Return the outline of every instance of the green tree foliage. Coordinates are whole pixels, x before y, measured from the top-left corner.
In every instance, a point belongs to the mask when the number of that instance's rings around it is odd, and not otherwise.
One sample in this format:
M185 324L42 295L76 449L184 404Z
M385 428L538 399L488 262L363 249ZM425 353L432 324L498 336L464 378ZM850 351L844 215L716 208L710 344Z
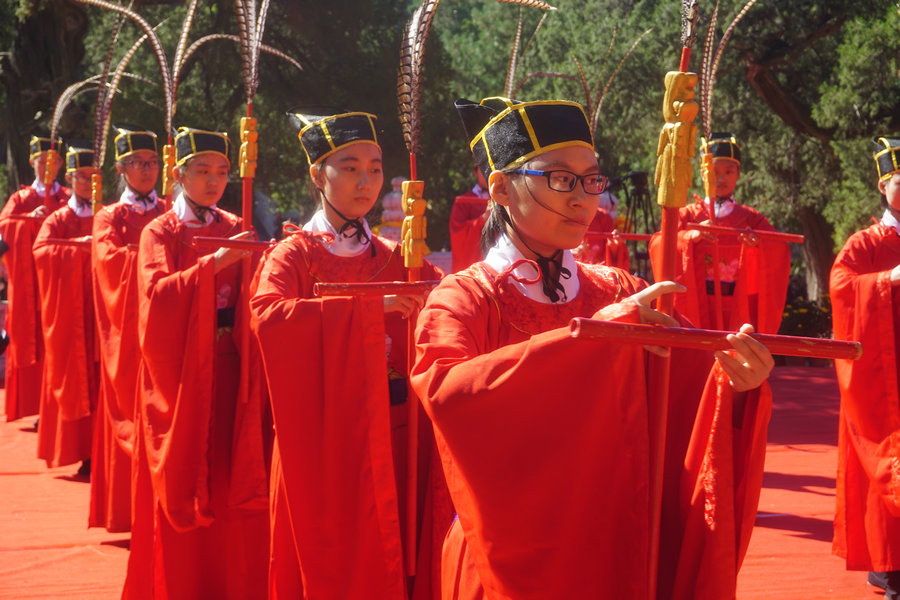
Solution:
M834 251L848 235L879 212L872 171L870 137L898 133L900 19L891 1L857 4L821 0L759 0L738 27L722 58L713 101L712 128L737 133L746 157L737 197L767 214L780 229L805 233L808 241L803 250L811 296L823 292ZM259 118L260 156L255 187L276 199L280 209L296 208L304 216L311 212L305 158L283 114L287 111L367 110L378 115L385 156L385 190L392 175L408 174L408 161L397 116L396 83L400 36L418 0L273 1L263 41L297 58L305 66L302 74L282 60L263 54L254 115ZM676 68L680 49L680 2L673 0L559 0L519 60L516 81L536 71L564 74L571 79L535 77L523 83L515 96L522 99L557 98L587 101L575 63L577 59L591 88L607 79L634 39L648 28L654 29L633 52L605 97L595 140L602 168L609 175L654 170L665 72ZM544 12L485 0L445 0L439 7L426 53L421 153L417 161L430 203L429 242L434 249L446 245L446 222L453 196L472 185L467 145L452 104L457 97L475 99L503 93L510 53L521 9L524 47ZM238 119L245 113L238 44L215 40L199 51L186 66L174 123L219 128L237 138ZM128 70L150 81L126 81L114 105L113 121L139 124L163 133L163 104L155 63L146 46L139 51ZM113 28L112 14L87 6L89 26L84 42L85 56L72 80L99 72ZM155 25L171 62L184 13L184 3L143 4L136 9ZM238 33L232 3L225 0L202 0L190 40L212 33ZM79 97L66 135L90 137L92 95ZM718 36L742 6L734 0L722 1ZM73 0L22 0L3 7L10 13L17 8L69 4ZM117 59L139 34L133 25L125 24L116 51ZM21 28L14 18L0 26L0 41L9 45ZM705 0L701 4L701 38L713 4ZM691 66L698 70L702 43L696 44ZM70 83L56 80L52 89Z
M897 58L900 54L900 20L891 2L855 5L817 0L761 0L749 11L726 48L718 74L712 108L712 130L735 132L741 141L745 158L737 200L762 210L780 229L803 232L807 238L803 253L810 293L814 298L827 290L827 274L837 246L879 211L872 173L871 136L897 133L900 104ZM538 71L577 75L573 57L578 59L590 84L608 76L633 39L650 26L654 29L630 57L604 101L596 142L602 168L612 176L635 170L653 172L661 118L662 84L665 71L676 69L680 47L680 1L557 0L558 11L551 14L520 63L520 75ZM460 0L438 18L440 37L460 66L454 76L469 96L497 95L502 89L516 22L506 7L476 0ZM580 81L536 78L527 81L517 95L520 99L561 98L586 101ZM743 4L726 0L720 5L719 37ZM701 40L705 35L712 2L701 2ZM698 70L702 44L696 43L690 68ZM526 13L526 33L541 15Z

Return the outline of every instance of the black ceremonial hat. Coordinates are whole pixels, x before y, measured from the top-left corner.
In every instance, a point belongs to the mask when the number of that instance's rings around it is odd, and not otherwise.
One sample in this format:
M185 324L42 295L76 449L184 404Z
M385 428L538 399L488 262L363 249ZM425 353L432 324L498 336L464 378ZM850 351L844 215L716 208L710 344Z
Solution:
M89 144L80 144L77 146L70 144L66 154L66 172L73 172L79 169L93 166L94 153Z
M895 172L900 171L900 139L896 138L891 138L882 137L878 138L873 138L875 149L873 157L875 159L878 172L879 181L883 181L889 179Z
M714 159L719 159L719 158L732 160L740 164L741 162L741 152L738 143L734 134L730 133L714 133L711 134L709 139L701 138L700 150L701 154L711 154Z
M582 146L594 151L592 133L583 109L579 104L567 101L541 101L525 102L499 97L490 97L478 103L464 99L456 100L455 105L462 120L475 162L487 180L491 171L520 166L537 155L560 148L572 146Z
M357 143L378 143L374 122L377 117L373 114L362 112L349 112L328 116L319 116L292 112L287 114L290 122L298 132L298 137L305 152L310 165L317 164L341 148Z
M29 145L30 146L29 153L29 160L32 160L41 154L50 151L53 146L52 141L49 137L42 137L34 135L31 138ZM60 138L56 138L55 143L55 148L60 148L62 145L62 141Z
M200 154L210 153L223 155L230 164L230 141L226 133L184 127L180 127L174 141L176 156L176 166L180 166L189 159Z
M158 151L156 134L151 131L123 125L124 126L114 126L116 134L114 140L115 150L116 154L115 159L118 161L138 151L147 150L157 153Z

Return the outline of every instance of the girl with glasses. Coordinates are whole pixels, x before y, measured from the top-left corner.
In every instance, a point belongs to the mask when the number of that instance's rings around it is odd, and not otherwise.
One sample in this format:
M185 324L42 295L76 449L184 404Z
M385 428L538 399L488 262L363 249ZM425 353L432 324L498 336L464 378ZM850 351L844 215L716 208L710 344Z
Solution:
M760 484L770 398L763 384L773 364L770 352L747 335L751 327L731 337L733 355L681 351L570 337L569 321L577 316L633 323L680 324L676 319L651 309L652 300L680 287L668 281L651 286L617 268L576 263L569 250L582 242L603 188L588 122L579 104L552 101L526 102L493 97L480 102L456 101L474 156L488 182L493 208L485 230L486 260L448 277L430 294L416 327L417 359L411 377L433 424L457 517L444 545L442 583L445 598L645 598L649 596L650 531L648 397L656 383L646 366L649 354L672 355L669 433L666 450L663 526L658 574L661 597L733 597L737 569L753 523Z

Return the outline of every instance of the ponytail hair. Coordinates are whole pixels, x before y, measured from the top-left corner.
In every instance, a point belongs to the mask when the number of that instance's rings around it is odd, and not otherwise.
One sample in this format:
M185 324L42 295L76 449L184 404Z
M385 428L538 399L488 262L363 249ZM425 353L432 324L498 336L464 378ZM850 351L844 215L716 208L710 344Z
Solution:
M495 243L498 238L505 230L507 224L512 225L507 209L501 205L491 200L491 212L483 227L480 243L482 257L486 257L490 249ZM519 167L509 166L500 171L508 175L513 175L512 171L516 170ZM489 177L485 177L485 181L489 183Z
M491 201L491 211L483 227L480 242L482 257L486 257L490 249L495 243L498 238L505 230L505 226L509 219L505 207L495 202Z

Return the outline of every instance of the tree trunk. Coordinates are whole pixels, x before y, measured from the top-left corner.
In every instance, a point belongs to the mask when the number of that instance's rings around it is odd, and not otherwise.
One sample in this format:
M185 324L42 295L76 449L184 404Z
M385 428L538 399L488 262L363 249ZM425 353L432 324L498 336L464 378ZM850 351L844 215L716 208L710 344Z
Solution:
M808 299L813 302L818 302L829 292L829 281L830 271L835 258L833 248L834 244L832 238L833 228L821 214L812 207L800 206L797 215L805 241L802 248L807 267L805 273Z

